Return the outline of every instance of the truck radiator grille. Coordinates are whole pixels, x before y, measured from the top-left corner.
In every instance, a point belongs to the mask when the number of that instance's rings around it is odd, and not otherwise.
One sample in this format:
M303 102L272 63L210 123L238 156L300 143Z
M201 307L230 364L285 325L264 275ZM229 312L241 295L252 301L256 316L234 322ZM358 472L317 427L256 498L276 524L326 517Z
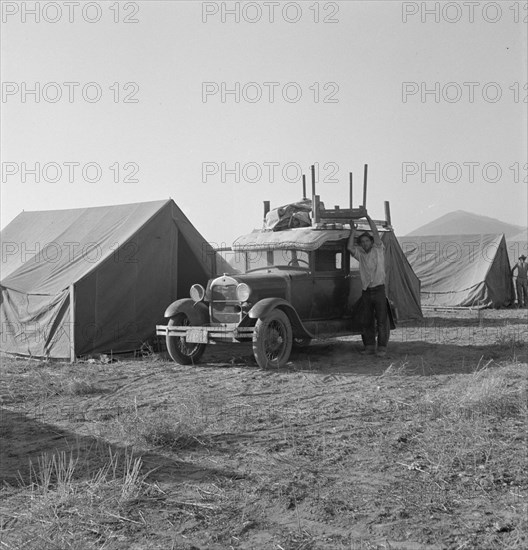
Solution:
M241 310L240 303L237 299L236 293L237 281L230 277L225 276L219 278L214 281L211 287L211 321L221 323L234 323L238 324L241 320Z

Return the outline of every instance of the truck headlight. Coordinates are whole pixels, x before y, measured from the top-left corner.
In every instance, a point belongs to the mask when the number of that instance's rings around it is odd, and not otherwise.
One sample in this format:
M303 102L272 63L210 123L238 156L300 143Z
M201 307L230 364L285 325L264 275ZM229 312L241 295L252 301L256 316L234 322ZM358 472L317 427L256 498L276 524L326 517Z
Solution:
M199 302L203 300L205 296L205 290L203 286L199 284L193 284L190 290L190 295L191 299L195 302Z
M241 283L237 285L236 290L237 299L241 302L246 302L249 298L251 291L250 287L245 283Z

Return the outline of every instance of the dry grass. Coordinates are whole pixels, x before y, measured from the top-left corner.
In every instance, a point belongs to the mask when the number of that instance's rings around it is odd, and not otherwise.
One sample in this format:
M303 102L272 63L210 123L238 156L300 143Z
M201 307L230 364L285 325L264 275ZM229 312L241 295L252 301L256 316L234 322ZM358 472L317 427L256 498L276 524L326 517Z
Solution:
M474 419L484 416L488 416L498 419L527 416L527 386L526 367L522 364L512 364L498 368L490 367L490 361L485 367L476 369L473 374L446 384L443 388L425 396L421 404L422 408L430 414L431 419L440 418L470 418Z
M56 396L80 396L97 394L102 391L100 386L89 375L80 373L75 374L64 372L64 367L51 367L45 364L27 362L2 373L1 380L4 387L5 395L13 402L23 402L36 399L41 401Z
M408 361L405 360L392 362L390 364L383 372L380 376L382 377L393 376L401 376L409 374L409 365Z
M176 410L168 410L150 406L141 408L135 403L120 408L118 414L109 422L99 425L99 434L107 438L121 441L138 448L165 448L173 451L204 445L204 431L206 426L197 403L189 402L182 402Z
M4 502L19 511L14 514L4 511L0 540L3 548L22 550L51 550L59 549L83 550L106 547L116 535L117 527L137 522L129 517L129 504L145 494L154 487L145 483L146 475L141 474L142 460L128 451L120 452L107 449L96 448L40 455L36 464L32 464L30 480L17 490L5 491ZM27 504L22 509L15 505L22 500ZM99 465L93 470L93 464Z
M519 338L503 337L505 330L495 330L495 312L489 312L488 324L469 321L470 331L446 318L446 333L416 334L414 345L407 344L384 361L362 359L342 344L293 359L297 368L269 373L216 356L208 365L186 368L154 360L110 364L92 363L77 367L31 364L3 365L4 396L17 398L7 402L14 428L2 431L14 442L45 427L50 433L52 444L43 437L38 443L52 445L55 429L71 439L72 434L97 435L100 441L132 446L152 471L146 481L139 459L128 451L118 453L103 445L89 451L47 454L34 461L29 481L21 487L3 488L0 509L0 549L153 550L204 548L210 550L271 548L289 550L389 550L519 550L528 547L528 471L526 458L527 366L514 360L523 353ZM67 407L74 404L83 412L83 422L66 417ZM22 410L38 409L43 402L46 415L35 422ZM437 340L452 333L457 336L446 345ZM511 325L525 340L524 324Z
M407 480L406 484L396 483L395 491L408 510L429 510L433 514L438 511L450 515L478 501L497 509L497 516L486 534L474 533L466 538L466 548L521 548L525 546L528 529L528 510L526 496L528 489L528 465L526 459L526 439L525 430L528 417L526 365L515 364L492 367L489 362L484 368L477 368L473 374L454 378L439 389L428 392L409 412L414 418L405 435L399 439L397 445L387 446L387 456L398 456L397 463Z

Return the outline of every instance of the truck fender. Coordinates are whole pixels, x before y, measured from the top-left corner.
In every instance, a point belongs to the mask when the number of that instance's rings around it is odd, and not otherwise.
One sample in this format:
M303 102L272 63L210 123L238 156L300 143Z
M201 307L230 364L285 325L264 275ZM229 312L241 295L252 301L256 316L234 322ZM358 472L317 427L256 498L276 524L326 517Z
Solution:
M299 338L315 338L304 326L298 314L292 305L287 300L280 298L271 298L264 298L255 304L248 313L249 317L254 319L265 318L272 311L276 309L281 309L288 317L292 325L294 337Z
M197 326L207 324L209 321L209 314L207 306L202 302L195 302L189 298L185 298L176 301L169 305L164 314L164 317L170 318L179 313L185 313L192 325Z

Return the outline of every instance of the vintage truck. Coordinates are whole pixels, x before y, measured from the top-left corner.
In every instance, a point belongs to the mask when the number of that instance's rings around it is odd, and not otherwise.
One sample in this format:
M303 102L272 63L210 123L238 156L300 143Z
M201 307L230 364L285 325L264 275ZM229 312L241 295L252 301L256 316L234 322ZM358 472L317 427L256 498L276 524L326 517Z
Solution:
M242 236L235 241L232 248L244 265L244 273L224 274L208 281L206 288L196 283L190 290L190 297L175 301L164 311L169 325L157 325L156 334L165 336L168 351L173 360L180 364L189 364L198 362L208 344L220 342L252 342L254 357L261 368L282 367L288 360L293 346L304 347L317 337L360 333L354 322L354 304L362 293L358 265L346 248L351 226L339 221L363 216L362 209L325 210L314 195L314 212L309 226L288 228L277 231L265 229ZM380 231L390 229L390 220L375 222ZM394 327L396 314L392 306L389 310L390 324Z

